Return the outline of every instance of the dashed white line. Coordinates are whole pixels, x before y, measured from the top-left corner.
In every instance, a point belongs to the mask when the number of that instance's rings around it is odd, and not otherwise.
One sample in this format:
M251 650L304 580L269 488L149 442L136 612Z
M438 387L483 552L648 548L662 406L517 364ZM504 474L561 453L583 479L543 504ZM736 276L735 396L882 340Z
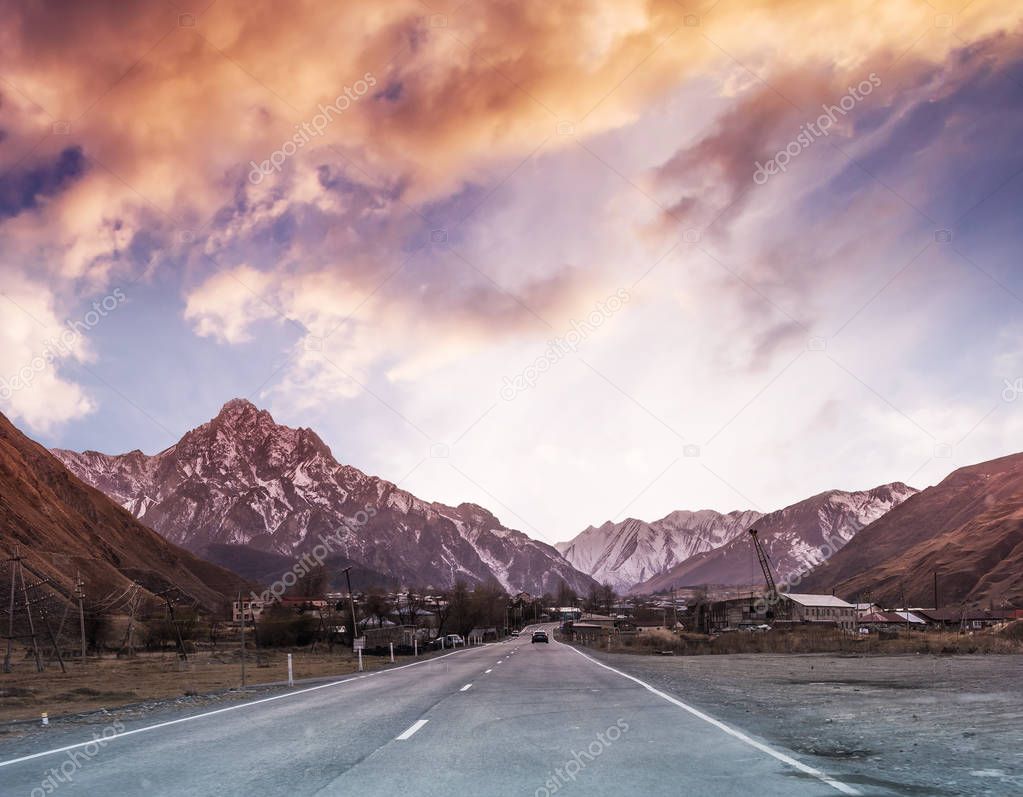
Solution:
M470 683L465 685L458 691L463 692L464 692L471 688L472 684L473 683Z
M396 740L407 740L429 722L427 719L421 719L416 722L400 735L396 737Z
M485 674L488 674L492 672L492 669L487 669L486 671L485 669Z
M473 649L464 649L432 658L426 659L392 668L363 674L348 678L269 697L246 702L190 716L183 717L126 731L107 737L107 742L117 739L226 713L245 709L262 704L292 698L296 696L369 678L379 677L412 667L429 663ZM90 740L44 751L0 762L1 768L75 749L94 744L95 740Z

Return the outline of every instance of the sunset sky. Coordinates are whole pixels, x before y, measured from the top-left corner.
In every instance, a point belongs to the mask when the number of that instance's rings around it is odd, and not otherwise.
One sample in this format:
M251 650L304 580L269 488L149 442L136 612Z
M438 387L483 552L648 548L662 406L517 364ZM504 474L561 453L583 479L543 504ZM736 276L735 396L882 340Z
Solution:
M156 453L237 397L247 397L285 424L315 428L341 461L397 483L426 500L482 503L508 525L550 542L570 538L588 525L631 516L654 520L675 509L775 509L830 488L861 489L896 480L924 488L959 466L1023 450L1023 5L1016 0L556 0L279 2L0 3L0 412L48 447Z

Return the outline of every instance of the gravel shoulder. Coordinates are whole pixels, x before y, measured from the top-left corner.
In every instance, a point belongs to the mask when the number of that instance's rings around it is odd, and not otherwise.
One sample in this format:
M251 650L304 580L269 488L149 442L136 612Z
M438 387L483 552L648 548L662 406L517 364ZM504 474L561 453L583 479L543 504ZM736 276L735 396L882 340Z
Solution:
M826 654L762 654L695 656L649 656L606 652L587 648L583 651L603 662L635 676L736 727L788 748L805 761L836 774L868 795L1023 795L1023 655L928 656L838 656Z

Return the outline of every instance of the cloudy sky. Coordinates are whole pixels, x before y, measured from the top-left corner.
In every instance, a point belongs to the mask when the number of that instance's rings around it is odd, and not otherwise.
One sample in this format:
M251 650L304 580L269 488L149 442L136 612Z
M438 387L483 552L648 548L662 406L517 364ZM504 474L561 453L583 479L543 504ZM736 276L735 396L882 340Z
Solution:
M506 523L547 541L566 539L590 524L631 516L652 520L678 508L771 510L829 488L860 489L895 480L926 487L961 465L1023 450L1023 224L1023 7L1015 0L607 0L410 0L290 3L161 1L148 3L0 3L0 410L28 434L52 447L156 453L240 395L268 408L279 422L316 429L340 460L393 481L426 499L483 503Z

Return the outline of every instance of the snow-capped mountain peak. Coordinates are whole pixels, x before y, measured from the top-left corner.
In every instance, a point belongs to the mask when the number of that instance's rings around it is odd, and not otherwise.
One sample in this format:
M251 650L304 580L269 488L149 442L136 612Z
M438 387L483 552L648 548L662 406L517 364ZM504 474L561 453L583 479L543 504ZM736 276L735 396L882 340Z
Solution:
M58 450L54 452L76 475L112 497L171 541L200 554L213 546L243 546L295 558L312 549L326 533L343 542L335 553L389 579L412 585L447 586L457 577L472 582L496 581L508 590L556 591L562 581L584 593L594 582L570 565L554 548L506 527L486 509L468 503L455 507L426 502L392 484L337 461L326 444L311 429L279 426L268 412L241 398L227 402L214 419L186 433L176 444L151 457L136 451L119 456Z
M746 530L761 514L753 511L738 511L724 514L709 510L692 511L678 510L650 524L632 517L617 523L609 521L598 527L590 526L570 541L556 544L557 549L577 568L592 575L598 581L610 583L618 589L625 590L695 555L721 546Z

